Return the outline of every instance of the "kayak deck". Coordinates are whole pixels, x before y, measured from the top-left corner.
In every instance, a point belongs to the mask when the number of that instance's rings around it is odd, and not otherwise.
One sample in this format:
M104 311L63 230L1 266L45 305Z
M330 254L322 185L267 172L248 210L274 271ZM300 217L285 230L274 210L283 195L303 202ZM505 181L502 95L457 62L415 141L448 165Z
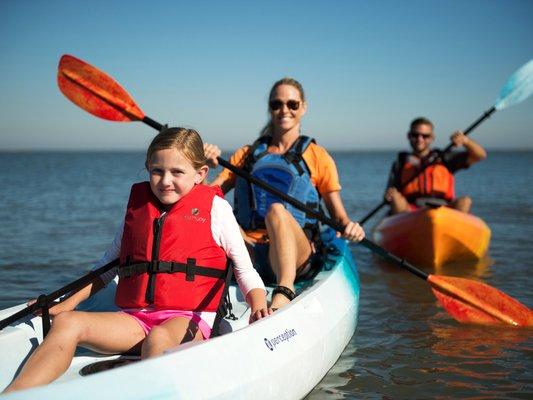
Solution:
M327 262L324 269L312 280L300 285L297 290L298 296L288 305L278 310L271 316L248 325L250 310L237 287L232 285L229 291L236 320L224 319L221 329L223 335L203 342L187 343L152 359L134 362L109 370L81 377L80 370L95 362L115 359L122 356L105 356L80 348L68 371L53 384L11 394L5 398L41 398L70 399L80 397L119 398L137 399L154 398L250 398L259 399L284 398L291 399L303 397L316 385L333 365L354 333L357 323L359 291L359 281L355 264L346 243L339 241L341 245L338 254ZM41 318L35 317L0 331L0 349L3 355L3 361L0 367L0 387L5 387L20 367L21 363L42 339ZM101 310L109 307L113 296L112 288L107 288L84 304L85 309ZM19 306L0 312L0 319L14 313L24 306Z
M479 260L486 255L489 245L491 232L487 225L478 217L446 207L422 209L412 212L398 214L384 218L376 227L374 231L374 237L375 241L390 252L411 262L427 267L438 267L448 263Z

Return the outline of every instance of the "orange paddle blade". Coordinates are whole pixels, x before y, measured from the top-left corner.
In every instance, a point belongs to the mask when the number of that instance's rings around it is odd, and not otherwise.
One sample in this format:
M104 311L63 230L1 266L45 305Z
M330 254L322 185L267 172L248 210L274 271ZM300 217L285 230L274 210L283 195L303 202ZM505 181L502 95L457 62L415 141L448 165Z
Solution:
M144 113L135 103L129 94L112 78L102 71L71 55L63 55L60 60L58 68L58 84L61 92L75 104L96 116L105 119L114 121L127 122L141 120L144 118Z
M435 295L441 304L451 316L460 322L483 324L509 324L515 326L533 326L533 311L523 304L502 292L484 283L462 278L434 275L429 275L427 280L430 284Z

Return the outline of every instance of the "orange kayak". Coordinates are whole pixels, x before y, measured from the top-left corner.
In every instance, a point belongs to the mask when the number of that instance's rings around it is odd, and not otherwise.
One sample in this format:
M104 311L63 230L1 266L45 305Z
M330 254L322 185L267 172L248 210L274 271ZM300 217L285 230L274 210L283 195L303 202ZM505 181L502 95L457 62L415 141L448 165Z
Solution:
M486 255L489 245L491 233L490 228L480 218L444 206L436 208L427 208L407 213L402 213L384 218L374 230L374 240L380 245L392 253L407 260L412 263L428 267L438 267L448 263L479 260Z

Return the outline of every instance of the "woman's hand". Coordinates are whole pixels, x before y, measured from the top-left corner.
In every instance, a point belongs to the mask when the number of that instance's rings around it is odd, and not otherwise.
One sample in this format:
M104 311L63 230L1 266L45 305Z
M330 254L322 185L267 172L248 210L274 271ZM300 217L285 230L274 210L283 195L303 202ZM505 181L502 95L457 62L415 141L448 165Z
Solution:
M365 233L363 229L358 223L353 221L349 221L345 226L344 233L343 231L342 237L350 241L354 242L358 242L362 240L365 236ZM337 237L340 237L341 235L338 231L337 233Z
M270 308L262 308L252 312L249 319L249 323L252 323L260 319L268 316L273 314L273 310Z
M204 143L204 151L209 167L215 168L218 167L218 162L217 157L221 156L221 151L218 146L214 145L215 144Z

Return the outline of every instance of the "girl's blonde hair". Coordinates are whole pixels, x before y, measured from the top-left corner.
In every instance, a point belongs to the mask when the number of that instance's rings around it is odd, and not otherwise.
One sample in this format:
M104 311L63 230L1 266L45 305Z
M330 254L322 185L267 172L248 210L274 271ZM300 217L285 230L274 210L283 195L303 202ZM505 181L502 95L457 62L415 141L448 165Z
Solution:
M303 87L298 81L289 77L285 77L275 82L270 91L268 101L270 102L275 91L279 86L284 85L288 85L293 87L298 90L302 102L305 103L305 95ZM271 136L273 132L273 124L271 118L260 132L260 137L267 136Z
M173 148L179 150L191 163L194 168L198 170L207 163L203 146L203 142L197 130L180 127L164 128L160 133L156 135L147 149L145 166L148 167L152 156L156 151Z

